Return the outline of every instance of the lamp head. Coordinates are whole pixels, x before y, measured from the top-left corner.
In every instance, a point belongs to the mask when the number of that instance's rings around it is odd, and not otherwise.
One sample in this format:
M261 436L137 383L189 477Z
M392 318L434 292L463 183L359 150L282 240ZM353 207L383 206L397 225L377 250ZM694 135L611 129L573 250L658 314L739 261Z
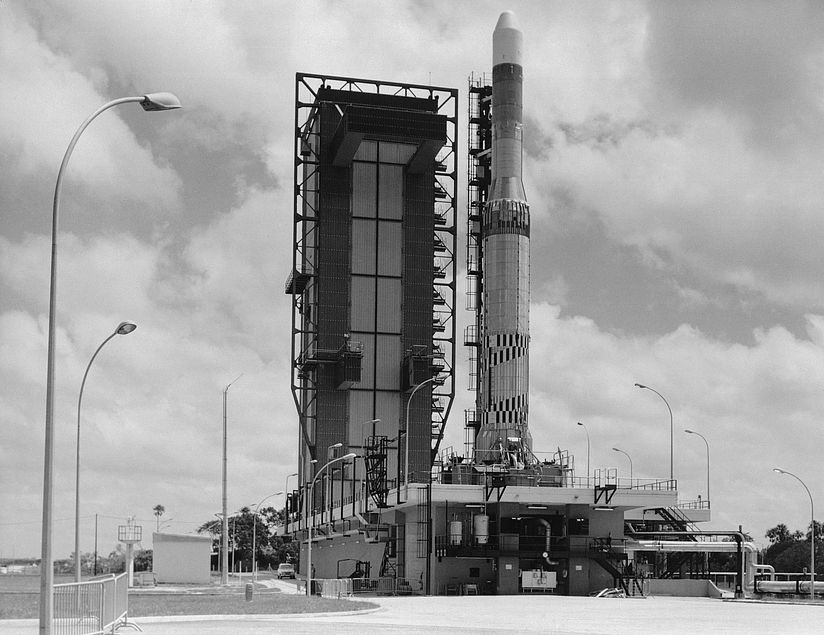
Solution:
M773 471L780 474L785 474L788 473L784 470L780 468L773 468Z
M695 432L689 429L684 429L684 432L687 433L691 434L695 434Z
M146 94L140 104L145 111L161 111L177 109L181 108L182 106L178 97L171 93L167 92L154 93Z
M342 459L347 459L356 458L358 455L356 453L352 452L353 453L348 453L348 454L342 457Z
M342 442L339 442L329 446L329 449L338 448L343 446Z
M635 383L634 385L639 388L640 388L644 389L648 387L644 385L639 383Z
M614 447L611 449L614 451L620 452L622 451L618 448Z
M137 325L131 322L121 322L116 329L115 333L119 335L126 335L134 331L137 327Z
M577 425L582 426L583 426L585 425L581 422L577 422Z

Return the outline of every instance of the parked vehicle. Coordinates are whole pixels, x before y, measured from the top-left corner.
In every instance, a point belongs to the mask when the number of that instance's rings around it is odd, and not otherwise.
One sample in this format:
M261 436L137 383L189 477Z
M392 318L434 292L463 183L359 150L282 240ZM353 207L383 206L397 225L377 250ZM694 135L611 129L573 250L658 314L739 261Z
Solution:
M278 579L288 578L295 579L296 576L294 566L290 563L282 563L278 565L277 574Z

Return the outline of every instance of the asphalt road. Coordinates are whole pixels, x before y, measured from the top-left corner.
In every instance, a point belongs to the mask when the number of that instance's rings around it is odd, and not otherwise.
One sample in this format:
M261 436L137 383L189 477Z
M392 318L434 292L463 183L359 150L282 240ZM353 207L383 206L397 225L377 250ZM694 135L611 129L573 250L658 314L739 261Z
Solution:
M422 634L491 633L638 634L679 633L746 634L759 633L821 633L824 622L824 605L727 601L699 598L650 597L646 598L604 598L521 595L517 596L496 596L368 598L381 606L377 610L348 614L325 614L274 616L219 616L138 618L133 621L148 635L234 635L296 633ZM37 633L36 620L0 621L0 635Z

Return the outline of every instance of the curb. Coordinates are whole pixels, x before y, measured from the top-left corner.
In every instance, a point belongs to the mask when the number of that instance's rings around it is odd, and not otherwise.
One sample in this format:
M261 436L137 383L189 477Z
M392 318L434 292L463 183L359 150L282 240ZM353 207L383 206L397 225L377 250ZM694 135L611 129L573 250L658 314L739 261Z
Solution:
M154 623L181 622L216 621L276 621L284 619L309 618L348 616L368 614L384 610L382 606L376 608L348 611L335 611L315 613L267 614L214 615L161 616L134 617L129 619L129 623ZM37 620L29 621L36 624ZM29 622L24 619L19 622ZM0 621L1 627L4 621Z

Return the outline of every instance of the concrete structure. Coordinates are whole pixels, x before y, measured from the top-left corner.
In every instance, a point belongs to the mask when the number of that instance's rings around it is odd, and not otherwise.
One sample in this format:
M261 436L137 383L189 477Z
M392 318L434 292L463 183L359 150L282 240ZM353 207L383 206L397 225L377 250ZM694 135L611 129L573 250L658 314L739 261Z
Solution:
M210 584L211 580L210 573L210 562L212 546L212 539L208 536L185 534L153 533L153 572L158 583Z

